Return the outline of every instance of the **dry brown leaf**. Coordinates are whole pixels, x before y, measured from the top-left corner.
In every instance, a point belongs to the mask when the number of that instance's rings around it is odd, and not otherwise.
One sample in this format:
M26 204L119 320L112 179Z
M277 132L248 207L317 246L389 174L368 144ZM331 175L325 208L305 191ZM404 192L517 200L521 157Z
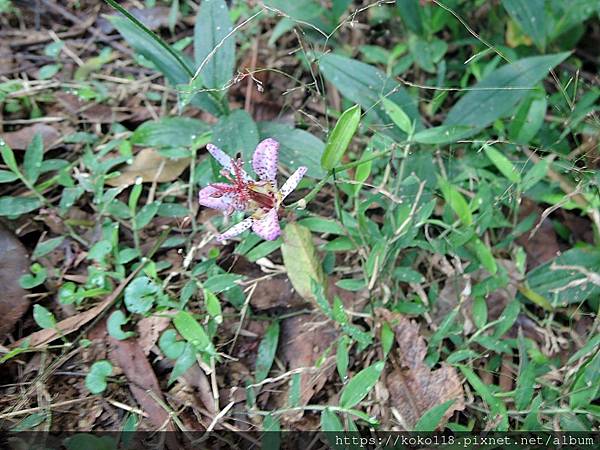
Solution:
M527 269L528 271L556 257L560 251L556 233L550 219L545 219L532 236L530 231L523 234L516 239L516 242L523 247L527 255ZM519 219L521 220L533 213L538 217L534 225L534 230L538 226L543 210L534 202L526 198L524 198L519 211Z
M398 364L387 376L387 385L390 395L390 401L402 419L402 426L412 429L422 415L431 408L449 400L455 400L445 414L440 426L441 428L455 411L460 411L464 409L464 392L456 370L452 367L442 362L440 369L432 370L423 362L427 351L425 340L420 334L418 325L402 315L383 309L378 309L377 314L393 326L398 347L396 354Z
M11 332L15 324L25 313L29 307L30 301L25 297L28 292L20 286L19 280L22 275L28 272L29 266L29 260L26 250L19 240L9 231L0 224L0 265L0 285L2 289L2 295L0 295L0 334L0 342L2 341L5 334Z
M120 122L127 119L131 115L116 111L108 105L104 104L86 102L73 94L69 94L64 92L56 93L56 98L65 109L72 115L79 115L87 121L91 123L107 123Z
M147 356L159 338L161 333L168 327L171 321L171 317L167 317L152 315L153 316L146 317L142 319L137 323L136 328L139 336L138 339L138 343Z
M35 348L46 344L60 337L71 333L79 329L84 325L88 323L99 315L107 308L114 303L128 283L134 278L142 267L141 265L135 270L124 280L117 287L111 294L97 305L90 309L65 319L57 323L56 327L52 329L43 329L33 333L26 337L21 339L10 347L17 347L27 341L29 348Z
M301 377L300 405L306 405L314 395L321 390L333 372L335 367L333 362L334 356L329 356L318 369L314 367L317 360L323 353L338 337L338 333L331 323L322 316L312 314L292 317L283 320L281 326L281 356L287 363L289 371L300 368L306 368Z
M15 150L25 150L28 146L35 135L39 133L42 136L44 147L46 151L54 146L58 140L60 136L59 132L54 128L48 125L42 123L38 123L33 125L22 128L18 131L3 133L2 136L8 146Z
M164 399L157 379L153 369L146 357L143 350L136 339L118 340L108 336L108 340L110 347L110 360L121 369L129 381L129 386L132 393L142 410L148 414L148 419L154 428L158 430L175 431L169 417L169 413L158 403L157 399L164 404Z
M146 148L137 153L132 164L123 166L118 177L107 179L105 183L113 187L134 184L137 178L141 177L143 182L168 182L177 179L185 169L190 165L190 158L175 159L171 159L163 157L154 149Z

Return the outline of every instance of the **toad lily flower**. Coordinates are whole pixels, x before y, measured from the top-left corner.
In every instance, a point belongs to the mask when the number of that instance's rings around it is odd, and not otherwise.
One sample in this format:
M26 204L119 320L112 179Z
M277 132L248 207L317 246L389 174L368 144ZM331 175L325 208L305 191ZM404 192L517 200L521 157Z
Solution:
M234 159L212 144L207 144L207 150L222 166L221 174L229 180L231 184L223 183L214 183L202 189L199 194L199 203L204 206L222 211L226 216L236 211L248 211L252 215L217 237L217 240L222 241L232 238L250 228L258 235L265 240L276 240L281 233L279 222L279 209L284 199L295 189L307 170L304 166L298 168L282 186L279 190L276 179L278 164L279 143L269 137L258 144L253 155L252 164L254 171L258 177L257 181L250 177L243 169L243 163L241 159Z

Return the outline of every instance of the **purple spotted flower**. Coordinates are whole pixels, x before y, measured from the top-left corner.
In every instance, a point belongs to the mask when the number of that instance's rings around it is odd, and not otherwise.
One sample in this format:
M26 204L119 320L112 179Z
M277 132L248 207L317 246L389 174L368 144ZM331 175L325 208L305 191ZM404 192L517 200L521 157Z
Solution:
M307 167L299 167L279 190L276 179L278 164L279 143L275 139L268 138L258 144L253 155L252 166L259 179L255 180L244 171L242 159L234 159L212 144L207 144L207 150L222 166L221 174L231 183L213 183L202 189L199 194L199 203L204 206L223 211L226 216L236 211L245 211L251 213L250 217L237 224L217 237L220 242L231 238L250 228L258 235L265 240L274 240L278 238L281 232L279 221L279 210L283 201L296 187L306 172Z

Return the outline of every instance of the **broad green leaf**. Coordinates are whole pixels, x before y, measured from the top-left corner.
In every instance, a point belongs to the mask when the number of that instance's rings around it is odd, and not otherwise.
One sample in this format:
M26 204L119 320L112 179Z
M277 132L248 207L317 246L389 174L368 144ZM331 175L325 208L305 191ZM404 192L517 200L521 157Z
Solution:
M502 0L502 4L511 17L516 21L524 32L531 37L537 46L543 50L545 46L547 31L546 33L545 19L546 15L545 4L545 0Z
M600 372L600 352L597 352L592 359L581 367L578 372L574 382L571 388L571 392L569 398L569 406L573 409L584 408L593 402L599 397L600 389L600 383L598 383L598 375Z
M308 229L296 223L290 223L285 228L283 232L283 242L281 250L285 267L290 281L295 289L305 299L314 299L312 287L313 281L320 285L325 284L325 277L323 273L322 266L317 256L311 233Z
M18 179L18 176L14 173L10 171L2 170L0 170L0 183L7 183L12 182Z
M159 339L158 344L160 349L167 358L175 360L181 355L184 350L186 343L183 341L177 340L177 332L172 329L166 329L162 334Z
M107 328L109 335L118 340L124 340L135 335L135 333L131 331L125 332L120 328L129 321L128 320L122 310L117 309L108 317L107 322Z
M536 135L544 123L547 107L547 102L545 92L543 91L524 100L518 108L514 117L509 126L509 136L512 141L521 144L528 144Z
M331 411L328 407L321 411L321 418L320 423L321 427L321 431L328 432L336 432L345 431L341 421L337 416L335 412Z
M473 299L472 315L475 326L479 329L485 326L487 322L488 313L487 304L484 295L478 295Z
M478 259L484 267L489 273L493 275L497 272L497 265L491 250L481 239L475 237L468 243L468 248L474 252Z
M43 160L43 142L41 134L36 133L27 148L23 160L23 172L25 177L30 183L35 184L40 174Z
M529 359L527 352L526 342L521 332L519 332L518 340L519 358L518 374L516 382L516 386L514 394L515 407L519 410L523 410L527 409L533 399L536 373L534 364Z
M592 282L585 273L600 273L600 250L588 248L573 248L563 253L552 260L545 263L530 271L527 275L527 282L528 288L549 301L554 306L564 306L571 303L576 304L581 303L592 296L600 294L600 286Z
M455 402L454 398L443 403L436 405L425 411L414 426L413 431L422 432L430 432L435 431L449 407Z
M240 275L227 273L215 275L207 279L204 285L205 288L216 294L229 290L237 286L236 282L244 278L244 277Z
M297 0L293 1L285 0L264 0L264 4L269 7L281 12L284 16L284 20L288 19L292 26L301 26L306 25L308 29L316 30L319 34L325 34L332 31L332 25L322 19L325 12L324 8L319 1L311 0Z
M435 145L452 143L468 135L471 129L469 126L455 125L441 125L441 126L425 129L418 132L412 137L413 141L422 144L428 144Z
M39 263L34 263L30 269L31 273L27 273L21 276L19 280L20 286L25 289L31 289L40 285L44 283L46 279L47 275L47 269Z
M168 381L168 385L170 385L179 377L185 373L192 366L197 363L196 355L196 351L193 345L189 343L180 342L182 345L182 351L176 360Z
M18 164L17 164L13 150L8 146L4 140L0 139L0 153L4 162L13 173L18 174L19 172Z
M197 15L194 34L194 51L196 66L199 71L199 75L205 87L211 89L225 90L227 83L232 79L235 62L235 35L227 37L233 28L225 0L203 0Z
M88 390L93 394L97 394L101 393L106 389L107 385L106 378L112 374L113 368L109 361L103 360L94 363L91 367L89 372L86 376L85 380L85 384Z
M411 31L420 35L423 31L423 26L420 12L422 8L421 4L419 0L396 0L396 4L398 8L398 11L406 27Z
M61 245L65 238L62 236L60 237L52 238L44 241L37 244L32 255L32 258L35 259L42 257L48 254Z
M208 314L219 324L223 321L221 305L218 298L214 293L207 289L203 289L205 305Z
M347 371L349 363L349 350L350 344L349 340L347 336L342 336L338 341L336 353L336 364L337 370L341 380L344 381L347 377Z
M186 117L164 117L158 120L145 122L139 126L131 136L131 143L135 145L154 147L190 147L198 137L205 133L209 130L209 126L205 123L197 119Z
M345 231L344 227L338 222L332 219L328 219L320 217L310 217L298 221L299 224L305 227L314 232L319 233L326 233L338 235L344 235Z
M281 447L281 426L279 418L272 414L268 414L264 419L263 424L263 428L264 432L262 436L262 440L260 448L264 450L279 450Z
M361 114L360 105L355 105L342 113L328 139L321 160L321 166L326 170L330 170L336 167L342 159L353 137L357 130L360 120Z
M352 377L348 383L341 392L340 397L339 405L344 408L351 408L356 405L372 390L379 378L384 367L385 363L380 361L362 370Z
M522 188L524 193L525 192L533 187L540 181L545 178L549 168L550 164L550 158L545 158L534 164L531 168L523 177L523 183Z
M143 228L148 225L155 216L157 214L160 204L159 202L153 202L143 206L135 216L135 224L133 227L134 230L139 230Z
M181 311L174 317L173 322L179 333L199 351L207 353L211 355L215 355L216 351L205 330L191 314L185 311Z
M34 319L38 326L44 329L53 329L56 325L56 320L52 312L47 309L39 304L35 304L33 308L33 315Z
M408 115L404 112L402 108L388 98L383 98L382 101L383 107L385 111L397 127L406 134L410 134L412 130L412 122Z
M384 357L387 357L393 345L395 339L395 335L394 331L388 322L383 322L381 329L381 334L380 339Z
M323 142L315 136L303 130L294 128L285 124L273 122L259 122L258 124L260 139L264 139L270 137L276 140L280 143L280 153L279 151L280 162L293 170L300 165L306 166L308 170L307 175L313 177L320 177L325 174L320 163L325 146Z
M393 272L393 276L396 281L410 283L421 283L425 280L422 274L408 267L396 267Z
M521 181L521 177L519 173L514 166L510 160L499 151L495 148L489 145L485 144L483 148L487 156L490 160L496 167L507 179L513 183L517 184Z
M446 180L438 176L438 185L446 202L449 205L459 218L463 224L470 226L473 222L472 214L466 201L456 188Z
M259 141L259 134L257 126L248 113L244 110L238 109L225 116L221 117L218 123L214 126L212 143L234 158L238 152L242 154L243 161L249 166L252 160L253 153Z
M435 64L440 61L446 52L448 47L446 42L438 38L423 39L415 35L410 35L408 41L409 49L417 65L429 73L435 73L436 69Z
M256 362L255 377L255 382L260 382L267 378L269 372L273 363L279 339L279 335L280 329L279 322L275 321L269 325L259 346Z
M5 196L0 198L0 216L17 216L36 210L42 206L42 202L36 197L17 197Z
M144 314L150 310L160 290L160 287L154 283L151 279L145 276L140 276L132 281L125 289L124 294L124 302L128 311L132 313Z
M494 331L494 337L499 338L503 336L513 325L517 319L521 309L521 305L519 301L514 298L505 308L500 316L499 321Z
M408 115L412 122L416 122L417 131L422 127L419 114L414 100L397 82L375 67L356 60L332 53L320 56L319 67L325 78L329 81L347 98L361 106L363 110L372 112L380 123L390 123L392 119L386 114L380 99L384 96L397 105Z
M469 135L473 134L489 125L496 120L512 112L516 104L528 95L533 87L543 79L552 68L568 57L570 53L563 53L525 58L497 69L488 75L469 90L451 109L444 124L449 125L464 125L473 127Z

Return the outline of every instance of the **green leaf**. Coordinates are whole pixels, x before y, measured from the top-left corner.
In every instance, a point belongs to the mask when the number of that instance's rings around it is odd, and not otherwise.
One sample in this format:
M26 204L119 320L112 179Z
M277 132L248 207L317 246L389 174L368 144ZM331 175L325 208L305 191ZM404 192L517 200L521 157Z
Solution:
M485 144L483 148L487 156L490 160L496 167L507 179L513 183L517 184L521 181L521 177L519 173L509 159L493 147L489 145Z
M35 304L33 308L33 316L35 321L37 325L44 329L51 329L55 328L56 324L56 320L52 312L47 309L39 304Z
M339 376L343 382L347 377L347 371L349 363L349 348L350 344L348 336L342 336L338 341L336 353L336 364Z
M398 106L408 115L412 122L416 122L416 130L421 129L420 117L414 100L393 78L371 65L333 53L329 53L321 56L319 60L319 68L327 80L331 82L341 93L344 97L361 106L364 111L369 111L377 118L379 123L387 123L391 122L381 103L382 96L387 98Z
M40 285L44 283L46 279L47 275L47 269L39 263L35 263L30 267L31 273L29 274L25 274L20 277L19 282L20 286L25 289L31 289Z
M48 254L61 245L65 238L62 236L60 237L52 238L42 242L39 242L36 246L33 252L32 257L33 259L37 259L42 257Z
M414 426L413 431L420 432L431 432L435 431L444 416L444 415L449 408L455 401L455 399L451 399L443 403L436 405L425 411Z
M131 143L135 145L154 147L190 147L198 137L210 130L207 124L197 119L186 117L164 117L158 120L145 122L139 126L131 136Z
M258 349L255 372L255 381L260 382L267 378L269 372L274 360L279 339L280 327L278 322L274 321L268 327Z
M417 132L413 137L413 141L422 144L438 145L440 144L453 143L470 134L471 127L459 125L441 125L443 126L433 127Z
M522 188L523 192L527 191L533 187L540 181L546 177L550 164L550 158L545 158L534 164L531 168L523 177L523 183Z
M232 78L235 64L235 36L226 37L232 30L232 24L225 0L203 0L197 15L194 34L194 50L196 65L200 71L199 75L205 88L224 90L226 85Z
M530 93L531 88L547 76L548 71L568 57L570 53L563 53L525 58L504 66L492 72L468 91L451 109L444 124L449 125L464 125L473 127L469 135L473 134L489 125L498 119L512 112L516 104Z
M150 221L154 218L158 211L160 204L159 202L153 202L143 206L135 216L135 225L132 229L139 230L143 228L150 223Z
M312 177L320 177L325 174L320 163L325 146L323 142L315 136L303 130L294 128L285 124L273 122L259 122L258 124L260 139L264 139L270 137L276 140L280 143L280 162L293 170L301 164L307 167L307 174Z
M0 170L0 183L9 183L18 179L18 175L12 172L4 170Z
M536 374L535 365L529 360L527 352L526 342L521 332L519 332L518 340L519 358L519 364L518 373L514 395L515 406L517 410L525 410L530 405L533 398Z
M335 412L332 411L328 408L322 409L320 423L321 427L321 431L326 432L336 432L345 431L341 421L337 416Z
M207 353L211 355L215 355L216 351L205 330L189 312L181 311L174 317L173 322L179 333L199 351Z
M508 431L508 414L505 406L503 402L495 397L494 396L488 387L475 373L471 368L463 365L458 365L459 368L468 381L474 389L488 405L490 409L490 412L488 420L489 423L496 423L497 416L500 416L500 422L496 425L495 430L500 431Z
M125 332L120 327L129 321L121 310L115 310L109 317L107 320L107 328L109 335L118 340L124 340L135 335L135 333L131 331Z
M192 366L197 363L196 354L196 349L192 344L180 342L182 345L182 350L180 354L177 358L175 364L171 373L168 381L168 385L171 385L177 378L181 376Z
M42 80L50 79L51 78L59 72L62 66L59 64L48 64L43 66L39 69L38 76L39 79Z
M361 112L359 105L355 105L342 113L328 139L321 160L321 166L326 170L330 170L336 167L343 157L357 129L360 122Z
M569 396L569 406L573 409L583 408L589 405L598 398L600 391L600 383L598 383L598 375L600 372L600 352L596 352L595 356L588 362L581 367L578 372L574 382L571 387L571 392Z
M93 245L89 250L87 255L87 259L95 261L101 261L108 255L112 252L113 247L111 242L107 240L101 240Z
M4 140L0 139L0 153L4 162L13 173L18 174L19 170L18 165L15 158L14 153L10 147L8 146Z
M468 248L474 252L477 258L488 272L493 275L497 272L497 265L495 259L491 250L480 238L475 237L470 240L468 244Z
M531 37L537 46L543 50L545 46L546 36L547 33L545 23L546 12L545 7L545 0L502 0L502 4L511 17L516 21L524 32Z
M259 134L257 126L248 113L244 110L238 109L225 116L221 117L218 123L214 126L212 143L233 157L239 152L246 164L250 164L255 149L259 141Z
M402 109L402 108L388 98L383 98L382 101L383 107L385 111L399 129L408 135L412 130L412 122L410 118Z
M339 405L343 408L351 408L359 403L372 389L378 380L384 367L384 362L380 361L362 370L353 377L350 380L341 392Z
M420 35L423 31L422 19L420 12L422 8L419 0L396 0L396 4L398 8L398 11L402 19L405 26L411 31Z
M106 389L107 385L106 378L112 374L113 368L109 361L104 360L96 362L91 366L90 371L86 376L85 380L85 384L88 390L93 394L97 394L101 393Z
M207 312L215 321L218 325L223 321L221 305L218 298L212 291L205 289L203 291L204 295L205 305Z
M414 58L416 64L424 70L430 73L436 73L436 68L435 64L440 61L446 52L448 47L447 43L445 41L435 38L427 40L421 38L415 35L409 35L408 43L411 54Z
M184 350L186 343L183 341L177 340L177 332L172 329L168 329L163 332L159 339L158 344L160 349L167 358L175 360L181 355Z
M42 203L40 199L31 197L17 197L5 196L0 198L0 216L18 216L35 210L41 207Z
M124 294L124 302L126 307L129 312L134 313L143 314L147 312L151 309L156 297L160 290L160 287L155 284L151 279L145 276L140 276L132 281L125 289Z
M446 180L438 176L438 185L446 202L456 214L464 225L470 226L473 222L471 211L464 197L459 193L457 189Z
M544 122L547 108L547 102L545 93L543 90L527 98L523 101L517 110L513 120L510 123L508 131L511 141L521 144L528 144L536 135L541 128Z
M393 345L395 338L395 334L388 322L384 322L381 328L381 337L380 339L383 352L385 358L388 355Z
M393 272L393 276L396 281L410 283L421 283L425 280L422 274L408 267L396 267Z
M23 167L24 176L30 183L35 184L40 174L43 158L43 141L40 133L36 133L28 146L24 156Z
M208 278L204 284L205 288L216 294L226 291L233 288L237 286L236 282L244 278L243 276L234 274L225 273L223 274L215 275Z
M325 278L312 238L311 232L306 228L296 223L290 223L285 228L283 232L283 242L281 250L285 267L291 283L298 293L305 299L313 299L312 282L313 281L322 286L325 282Z

